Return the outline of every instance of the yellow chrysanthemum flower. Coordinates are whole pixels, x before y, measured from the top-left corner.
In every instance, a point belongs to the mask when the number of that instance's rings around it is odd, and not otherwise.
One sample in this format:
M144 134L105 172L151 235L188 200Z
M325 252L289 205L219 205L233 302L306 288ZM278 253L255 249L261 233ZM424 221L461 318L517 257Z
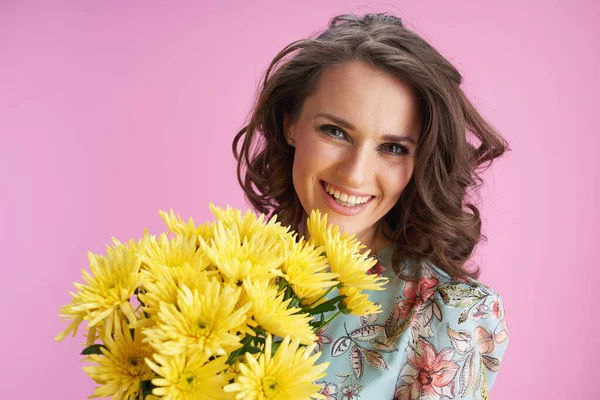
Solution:
M159 312L161 301L172 305L177 303L178 290L183 284L192 290L196 289L202 284L205 274L209 276L213 274L209 271L202 271L202 267L198 265L193 266L187 263L180 267L169 267L161 265L157 265L150 267L142 272L144 276L143 292L139 294L139 298L144 305L143 310L153 317Z
M208 356L217 355L224 355L240 347L240 337L235 334L244 324L250 304L236 310L236 304L242 289L223 285L216 280L208 277L203 271L198 287L192 291L185 284L180 287L176 304L161 303L156 319L156 326L144 330L148 340L157 351L166 355L174 355L187 351L203 353Z
M191 352L172 356L165 356L154 353L154 359L161 365L158 365L150 360L146 360L147 364L161 377L153 379L152 383L157 387L153 389L153 394L164 400L226 400L232 397L222 390L232 377L226 370L228 366L224 357L219 357L207 362L208 358L201 353Z
M200 271L206 269L209 264L208 260L204 257L203 251L197 248L195 240L181 235L169 239L167 235L163 233L156 239L147 241L142 258L143 266L146 268L158 265L162 265L170 267L179 267L188 264Z
M375 265L377 261L375 258L368 256L368 252L363 254L355 253L350 250L345 242L336 235L327 232L325 242L325 250L328 262L332 272L340 275L336 278L343 286L352 287L368 290L384 290L384 284L389 280L384 277L378 277L374 274L370 275L366 272Z
M281 275L279 268L284 260L281 247L281 241L277 238L267 236L258 232L250 237L242 239L236 224L228 229L220 220L216 225L213 242L209 245L202 240L201 246L209 260L214 264L227 282L233 284L239 284L248 278L254 280L269 280L275 275Z
M246 362L239 365L240 373L235 379L234 383L225 386L224 391L236 394L236 399L253 400L265 400L269 399L288 400L315 398L324 399L318 392L322 386L311 383L326 375L324 371L330 363L314 365L320 356L320 352L311 356L314 345L304 348L299 348L299 342L296 340L290 343L290 338L286 337L278 348L274 356L272 356L272 338L269 334L266 339L265 352L257 357L249 353L245 354Z
M327 213L323 214L318 210L316 209L311 211L311 213L307 221L307 228L310 237L308 242L316 246L324 246L327 242L329 236L337 238L346 243L347 247L353 252L359 252L367 247L356 239L355 234L341 234L338 227L332 224L327 225Z
M370 314L379 313L382 311L380 305L377 305L369 300L367 294L363 294L360 289L352 287L343 287L339 290L339 294L346 296L343 300L343 304L350 314L360 316L365 316Z
M175 304L177 300L177 290L180 285L185 284L188 288L193 289L197 287L200 273L208 267L209 263L202 250L196 248L194 240L180 235L170 240L164 233L157 239L151 240L147 243L142 259L143 290L139 296L144 305L144 311L153 317L158 312L160 301Z
M91 327L87 326L83 328L88 332L82 334L85 338L86 336L86 347L90 346L96 342L96 340L100 339L99 333L103 331L102 324L103 323L99 323Z
M163 211L158 212L167 226L170 232L174 233L174 234L183 236L188 239L192 238L196 240L200 237L209 242L212 237L213 222L207 222L199 226L195 226L193 219L189 218L187 223L181 218L179 214L175 214L171 208L169 215Z
M284 292L278 293L278 289L267 282L253 282L245 280L243 286L247 296L251 302L250 312L255 322L262 328L276 336L284 337L288 335L295 339L299 339L302 344L308 345L313 343L318 339L309 324L312 318L307 314L298 314L302 309L295 307L288 308L291 298L284 301Z
M369 249L361 254L360 250L365 248L353 236L341 235L338 228L332 224L327 227L327 217L326 213L322 218L319 210L313 210L310 217L307 222L307 226L311 237L309 242L315 245L323 246L331 272L338 274L337 280L344 286L353 287L368 290L383 290L388 278L367 275L367 271L377 263L376 259L369 256Z
M115 320L120 320L120 312L124 315L132 325L137 319L133 307L129 301L134 292L142 283L142 275L140 271L140 259L137 254L140 250L132 238L127 244L120 244L112 248L107 246L107 257L88 252L91 274L82 269L83 278L87 284L74 283L78 293L72 293L72 303L61 307L61 317L67 320L75 320L62 332L54 339L61 342L71 331L75 337L79 324L84 320L88 320L91 328L104 320L105 335L111 333Z
M115 338L108 336L103 341L106 348L101 348L102 355L91 354L85 361L90 361L98 364L94 366L83 366L84 371L97 383L102 384L94 392L91 398L103 398L113 396L112 398L127 399L141 398L141 387L142 381L149 380L154 377L154 373L145 362L145 358L151 356L152 352L150 347L142 342L142 333L140 329L135 329L133 336L126 325L123 330L118 322L115 330L116 334Z
M304 241L296 242L294 237L287 238L287 244L284 248L284 261L281 268L285 279L291 286L296 296L302 300L322 297L328 289L337 284L335 278L339 275L325 272L328 267L326 258L322 254L324 249L321 247L316 247ZM326 301L325 297L322 301Z
M237 209L232 209L229 205L224 211L221 207L214 206L211 202L210 207L211 211L218 221L222 223L226 229L230 229L236 227L242 240L245 238L249 238L258 233L265 235L269 238L279 239L286 235L290 228L281 226L280 222L276 222L276 215L266 223L264 214L257 216L249 210L242 216L241 211Z

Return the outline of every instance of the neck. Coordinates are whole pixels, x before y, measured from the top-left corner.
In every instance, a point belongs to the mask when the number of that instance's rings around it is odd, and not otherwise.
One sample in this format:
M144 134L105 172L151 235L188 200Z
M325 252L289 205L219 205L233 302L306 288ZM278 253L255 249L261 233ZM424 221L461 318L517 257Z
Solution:
M368 232L365 232L361 234L356 234L359 241L364 244L368 247L363 251L370 250L370 254L374 254L378 252L392 243L384 234L381 224L376 224L376 226Z

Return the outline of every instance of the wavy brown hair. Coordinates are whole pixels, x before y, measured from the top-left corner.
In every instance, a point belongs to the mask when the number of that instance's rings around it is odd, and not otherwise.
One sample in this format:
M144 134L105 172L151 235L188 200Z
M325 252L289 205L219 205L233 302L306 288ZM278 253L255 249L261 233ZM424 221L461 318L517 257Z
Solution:
M423 128L416 150L414 172L399 200L384 218L387 228L386 236L396 242L393 258L394 268L398 274L400 262L407 257L420 261L428 260L454 277L479 278L480 268L470 271L466 265L477 244L486 238L481 234L481 221L479 209L468 200L468 195L483 184L480 173L508 149L508 144L494 128L481 116L460 88L463 78L454 66L422 38L404 26L401 19L386 14L340 15L331 19L327 28L316 37L296 41L288 45L274 58L259 84L258 95L247 125L238 132L233 142L233 153L238 163L237 170L238 179L247 199L257 211L269 215L277 214L280 222L300 228L305 218L305 213L294 189L292 178L293 149L284 139L283 117L287 116L292 122L298 118L305 99L314 92L323 70L329 66L354 61L361 61L392 74L413 86L418 96Z

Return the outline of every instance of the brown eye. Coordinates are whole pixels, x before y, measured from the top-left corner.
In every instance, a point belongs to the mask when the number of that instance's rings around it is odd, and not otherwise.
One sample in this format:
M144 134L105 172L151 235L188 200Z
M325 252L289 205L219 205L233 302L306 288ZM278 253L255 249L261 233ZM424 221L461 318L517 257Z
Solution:
M346 137L346 133L335 126L331 125L322 125L319 129L329 136L331 136L337 139L345 139Z
M382 146L384 151L394 155L404 155L409 154L409 152L407 148L397 143L387 143Z

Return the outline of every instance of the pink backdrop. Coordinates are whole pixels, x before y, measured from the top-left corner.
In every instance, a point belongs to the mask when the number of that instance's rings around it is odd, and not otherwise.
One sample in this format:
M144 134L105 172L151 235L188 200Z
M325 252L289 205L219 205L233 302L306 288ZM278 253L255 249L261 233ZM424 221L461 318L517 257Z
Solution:
M597 109L600 84L598 1L396 1L383 3L346 0L286 2L272 0L204 5L199 2L134 1L5 1L0 2L0 152L2 252L0 355L2 399L84 399L94 387L81 369L79 338L57 343L52 338L66 326L56 318L59 306L68 302L73 281L81 281L80 268L87 268L86 251L103 252L112 235L124 240L141 234L145 226L155 233L164 226L156 210L170 208L201 221L209 218L208 202L244 208L245 202L236 182L229 143L246 118L258 80L274 54L288 43L323 27L330 16L342 12L393 11L453 61L466 78L466 90L482 111L509 139L514 152L493 166L483 194L484 228L490 243L479 246L476 258L484 267L482 279L505 298L511 341L491 396L495 399L597 399L596 362L599 352L597 309L598 291L598 160L600 113Z

